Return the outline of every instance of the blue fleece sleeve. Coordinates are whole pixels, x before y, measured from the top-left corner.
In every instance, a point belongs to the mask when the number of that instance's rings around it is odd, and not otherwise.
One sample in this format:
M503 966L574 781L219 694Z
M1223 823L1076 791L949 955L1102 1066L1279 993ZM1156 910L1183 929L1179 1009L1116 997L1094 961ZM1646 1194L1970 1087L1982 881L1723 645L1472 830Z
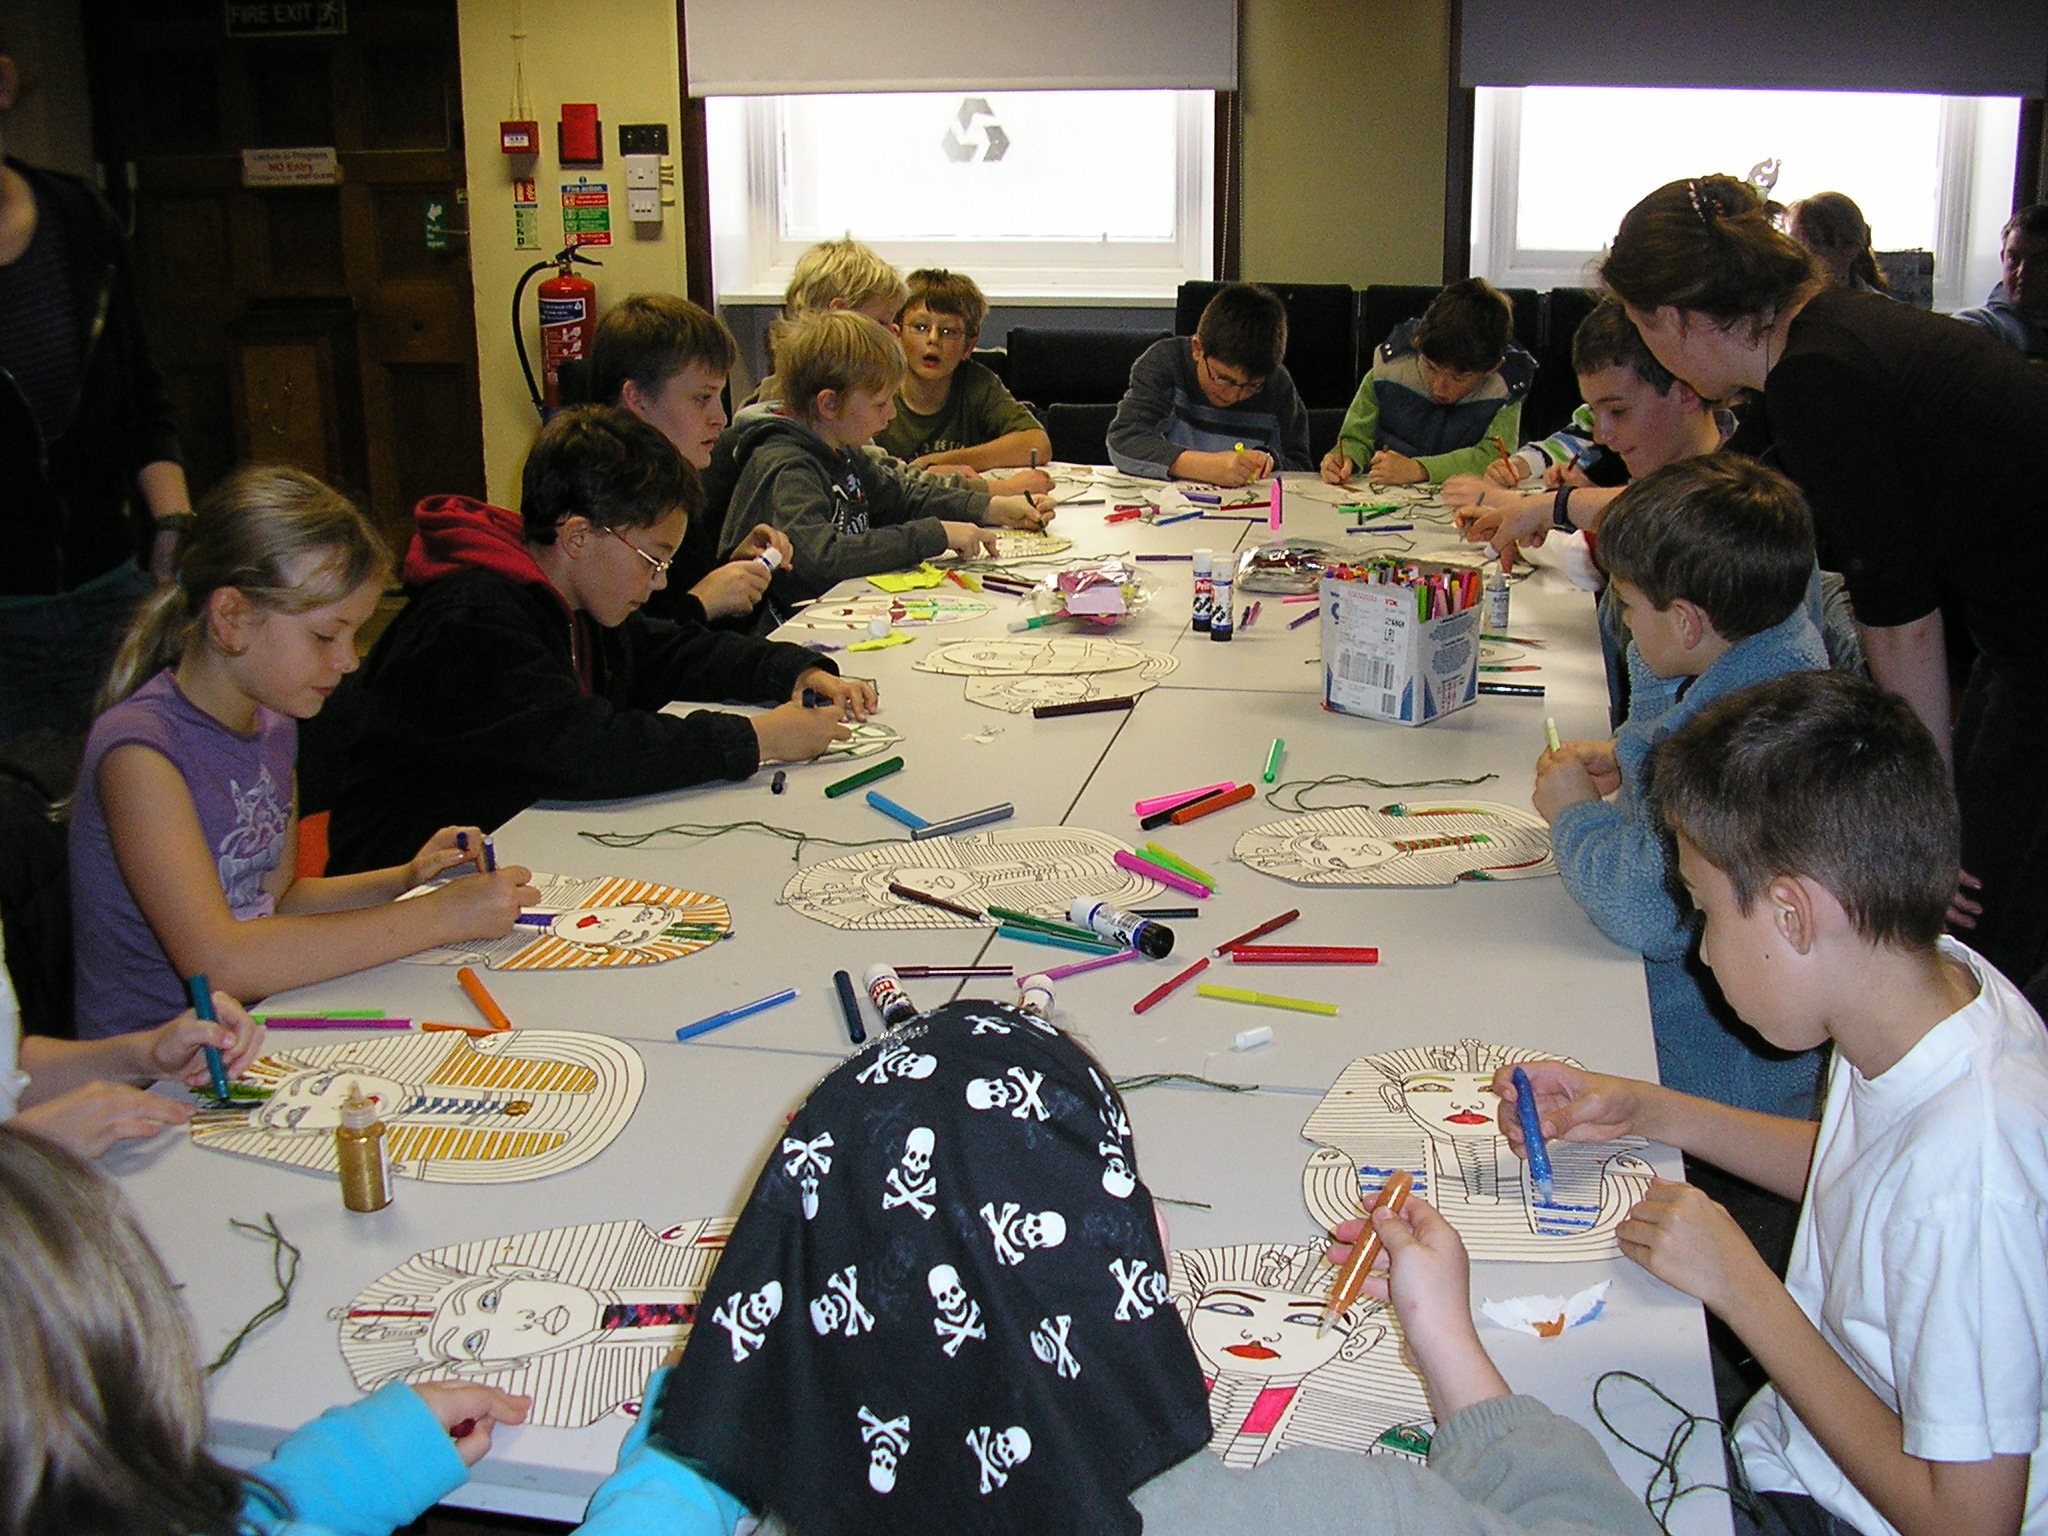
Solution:
M1615 803L1588 800L1564 808L1552 826L1553 847L1560 874L1572 896L1606 936L1652 960L1675 960L1687 954L1692 935L1689 917L1681 913L1664 886L1665 862L1661 840L1647 821Z
M410 1523L465 1482L469 1473L448 1435L420 1396L408 1385L394 1381L358 1403L331 1409L287 1438L269 1463L254 1474L282 1494L288 1505L288 1514L255 1489L245 1505L244 1517L251 1529L265 1533L330 1532L337 1536L387 1536L397 1527Z
M666 1370L655 1372L641 1398L646 1407L623 1442L618 1467L594 1494L576 1536L654 1536L729 1536L746 1508L718 1485L673 1456L647 1443L653 1405L659 1401Z

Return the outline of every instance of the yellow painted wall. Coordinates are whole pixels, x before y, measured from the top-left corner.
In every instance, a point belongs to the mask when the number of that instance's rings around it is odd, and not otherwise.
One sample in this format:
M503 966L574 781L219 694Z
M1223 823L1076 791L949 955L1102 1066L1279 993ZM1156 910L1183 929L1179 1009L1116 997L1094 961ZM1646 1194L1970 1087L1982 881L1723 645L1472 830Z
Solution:
M1441 281L1449 61L1448 0L1240 0L1240 82L1244 122L1242 268L1248 278L1272 281L1433 284Z
M603 268L578 267L597 284L600 310L636 291L684 291L684 244L676 205L667 206L657 237L642 238L626 220L622 162L617 152L618 124L667 122L673 151L679 147L679 76L673 0L571 4L569 0L459 0L463 95L488 495L499 504L516 505L519 468L539 426L513 351L509 313L512 292L521 271L563 245L554 128L563 101L596 101L603 126L605 166L587 175L610 182L614 245L592 252ZM534 115L541 124L542 153L532 163L540 197L541 252L521 251L514 246L511 187L515 162L499 152L498 123L511 115L513 30L525 29L525 77ZM538 372L537 277L523 303L528 349Z

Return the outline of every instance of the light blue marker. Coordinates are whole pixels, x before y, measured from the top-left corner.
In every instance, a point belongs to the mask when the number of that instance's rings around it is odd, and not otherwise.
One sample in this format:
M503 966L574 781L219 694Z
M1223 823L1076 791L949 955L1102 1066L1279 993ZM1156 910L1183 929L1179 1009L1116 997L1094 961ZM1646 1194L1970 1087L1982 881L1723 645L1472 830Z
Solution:
M762 1011L790 1002L799 996L799 989L792 987L778 993L710 1016L675 1031L675 1039L680 1042L717 1029Z
M866 802L874 809L904 825L913 831L930 826L929 820L920 816L871 789L865 792Z

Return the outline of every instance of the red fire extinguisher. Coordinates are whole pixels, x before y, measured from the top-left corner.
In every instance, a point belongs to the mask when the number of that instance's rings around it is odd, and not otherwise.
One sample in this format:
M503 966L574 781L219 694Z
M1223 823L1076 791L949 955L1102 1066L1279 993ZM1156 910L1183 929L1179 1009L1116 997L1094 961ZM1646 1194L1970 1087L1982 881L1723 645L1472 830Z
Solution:
M513 298L513 323L518 354L534 404L544 420L560 407L559 373L564 362L580 361L587 355L596 314L596 286L591 280L575 272L572 264L601 265L572 246L566 247L549 261L534 264L520 279ZM520 306L527 281L551 267L556 273L538 286L542 347L542 376L537 389L527 354Z

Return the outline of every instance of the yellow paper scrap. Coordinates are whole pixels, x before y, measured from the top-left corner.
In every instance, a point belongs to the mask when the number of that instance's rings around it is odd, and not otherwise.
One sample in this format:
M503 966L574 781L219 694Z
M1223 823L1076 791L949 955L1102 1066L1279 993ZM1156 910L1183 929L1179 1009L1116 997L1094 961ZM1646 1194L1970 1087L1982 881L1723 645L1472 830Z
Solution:
M867 578L872 585L881 590L893 594L934 587L944 580L944 573L926 562L913 571L872 575Z
M846 647L848 652L873 651L910 643L914 637L908 634L898 631L885 636L871 639L852 644Z

